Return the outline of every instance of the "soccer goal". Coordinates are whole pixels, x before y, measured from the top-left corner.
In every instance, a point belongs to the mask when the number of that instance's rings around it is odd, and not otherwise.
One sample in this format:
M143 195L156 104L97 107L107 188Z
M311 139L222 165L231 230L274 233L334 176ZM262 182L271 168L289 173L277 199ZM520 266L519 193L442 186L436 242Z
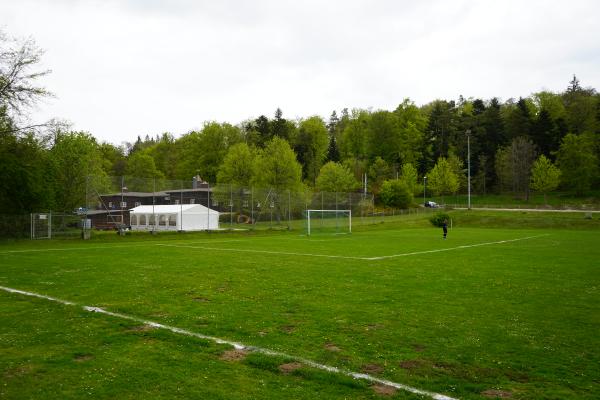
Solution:
M351 233L352 227L352 214L351 210L306 210L306 221L307 235L318 233Z

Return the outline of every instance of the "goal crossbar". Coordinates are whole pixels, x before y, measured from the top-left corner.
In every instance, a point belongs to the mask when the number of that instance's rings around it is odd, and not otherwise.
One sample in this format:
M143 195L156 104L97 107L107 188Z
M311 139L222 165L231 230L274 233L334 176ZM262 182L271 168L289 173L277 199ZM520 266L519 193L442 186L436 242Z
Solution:
M348 218L348 233L352 233L352 211L349 209L340 210L330 209L306 209L307 215L307 234L310 235L311 233L311 214L321 213L321 217L325 213L331 213L336 215L336 218L338 215L347 216Z

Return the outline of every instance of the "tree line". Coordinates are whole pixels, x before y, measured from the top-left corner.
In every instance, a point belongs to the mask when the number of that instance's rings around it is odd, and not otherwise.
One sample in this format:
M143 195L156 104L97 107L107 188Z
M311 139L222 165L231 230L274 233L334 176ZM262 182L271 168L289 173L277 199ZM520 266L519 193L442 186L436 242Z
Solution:
M109 176L125 176L166 180L189 180L197 174L212 184L232 184L238 186L272 187L277 190L302 190L309 189L340 192L360 189L365 182L378 199L389 205L404 205L423 190L424 177L427 177L427 189L438 195L452 194L466 189L466 166L469 146L472 189L478 193L508 192L527 197L532 189L543 193L560 188L580 195L599 187L600 95L594 88L582 87L575 75L563 92L542 91L517 100L462 98L455 100L434 100L419 107L407 97L393 110L344 109L332 112L327 120L319 116L287 120L279 107L271 117L264 115L238 124L206 122L201 129L176 137L170 133L153 136L138 136L136 141L119 145L99 141L88 132L74 131L64 124L28 125L23 117L32 103L50 93L35 83L49 71L34 71L43 53L30 41L19 41L0 34L0 205L4 213L23 213L45 209L70 210L83 205L86 185L102 188Z

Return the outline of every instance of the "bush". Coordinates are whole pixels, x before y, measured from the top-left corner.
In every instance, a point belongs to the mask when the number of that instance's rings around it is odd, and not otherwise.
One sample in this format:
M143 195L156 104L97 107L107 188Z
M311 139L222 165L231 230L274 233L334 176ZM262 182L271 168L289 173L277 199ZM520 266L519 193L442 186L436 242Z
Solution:
M381 202L387 207L403 209L409 208L413 201L413 196L408 187L403 181L397 180L387 180L383 182L380 194Z
M443 212L437 212L431 216L429 220L430 220L431 224L437 227L442 227L444 222L444 220L449 221L450 221L450 217L447 213Z

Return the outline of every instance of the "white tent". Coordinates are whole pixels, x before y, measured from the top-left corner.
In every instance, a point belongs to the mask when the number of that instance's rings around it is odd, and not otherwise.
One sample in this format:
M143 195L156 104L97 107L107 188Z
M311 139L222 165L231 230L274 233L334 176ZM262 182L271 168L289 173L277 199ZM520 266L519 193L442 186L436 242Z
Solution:
M169 230L186 231L209 230L219 229L219 212L199 204L188 204L184 205L145 205L136 207L130 210L130 224L132 230L158 230L162 231Z

